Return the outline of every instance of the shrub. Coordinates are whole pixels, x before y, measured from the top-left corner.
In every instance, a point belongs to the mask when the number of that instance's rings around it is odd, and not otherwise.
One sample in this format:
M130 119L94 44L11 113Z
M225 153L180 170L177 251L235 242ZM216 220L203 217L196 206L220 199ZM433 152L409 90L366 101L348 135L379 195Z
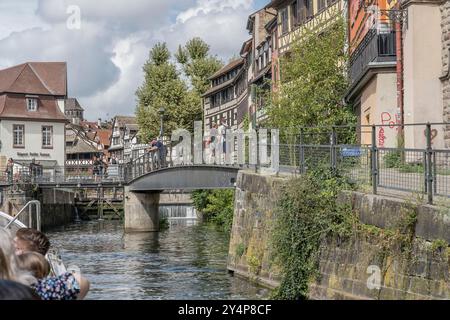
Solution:
M272 250L276 264L280 266L282 280L279 288L275 291L274 298L291 300L298 299L306 299L308 295L309 280L317 275L319 250L321 241L327 234L334 233L344 236L351 234L354 221L350 207L335 204L340 191L344 189L351 189L348 183L338 175L333 175L330 169L318 169L292 181L286 188L276 210L276 218L272 232Z
M203 219L208 222L211 222L220 227L227 232L231 231L234 209L234 190L198 190L193 192L192 199L193 199L194 207L203 214Z
M384 158L385 166L388 168L399 168L402 162L401 155L402 154L398 151L392 151L388 153L384 156Z

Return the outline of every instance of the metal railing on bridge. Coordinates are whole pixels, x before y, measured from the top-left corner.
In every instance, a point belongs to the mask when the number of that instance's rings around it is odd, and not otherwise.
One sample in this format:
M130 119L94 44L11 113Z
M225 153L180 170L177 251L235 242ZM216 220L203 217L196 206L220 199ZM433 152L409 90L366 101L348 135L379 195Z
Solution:
M272 148L277 148L279 156L279 173L303 174L321 165L325 165L347 177L354 183L377 193L380 188L419 193L427 196L428 202L432 203L435 196L450 197L450 151L445 144L445 134L450 132L450 123L401 125L391 120L382 125L315 127L299 127L280 130L276 145L271 145L270 129L268 139L259 142L257 149L257 162L252 165L248 164L250 156L249 140L245 140L245 164L237 164L236 143L233 148L231 164L223 158L215 157L214 150L208 142L202 141L202 159L199 165L212 166L231 166L235 168L250 168L258 171L272 164L261 164L259 151L263 149L270 155ZM2 178L2 183L34 183L43 184L47 183L94 184L102 183L125 184L148 173L166 168L185 166L192 166L192 156L195 151L193 146L190 154L183 153L177 144L164 147L163 152L157 151L148 152L140 157L125 164L106 166L97 171L92 167L63 167L45 168L37 175L24 168L11 174L5 173Z
M110 183L124 183L124 165L113 165L103 166L96 169L92 166L87 167L83 165L79 166L69 165L71 166L63 166L41 167L37 164L35 168L27 166L16 165L12 170L5 167L0 168L4 175L0 175L0 183L5 184L87 184Z
M189 156L194 154L194 150L188 155L179 152L176 144L172 145L165 145L162 151L159 150L148 152L136 159L133 159L123 166L124 181L131 181L154 171L176 167L187 167L195 165L198 166L214 166L239 168L248 168L251 166L245 165L237 165L235 160L232 164L227 163L225 156L222 154L217 156L211 154L211 150L207 148L203 148L204 153L200 163L194 164L193 158ZM235 155L232 156L236 159Z

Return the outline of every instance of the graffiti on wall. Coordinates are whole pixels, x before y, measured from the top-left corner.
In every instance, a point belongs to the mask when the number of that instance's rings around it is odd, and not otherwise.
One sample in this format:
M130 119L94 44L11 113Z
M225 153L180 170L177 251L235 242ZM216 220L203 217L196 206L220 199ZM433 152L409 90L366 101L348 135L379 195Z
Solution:
M400 126L398 126L401 122L401 118L400 114L393 114L389 112L381 112L381 124L384 127L380 127L378 134L378 147L385 147L386 141L389 138L385 135L391 130L395 130L397 133L400 129ZM438 135L438 129L431 129L431 144L433 145ZM424 136L427 137L427 131L425 128L424 132Z
M431 132L431 143L433 146L434 141L438 135L438 130L436 129L432 129ZM425 138L427 138L427 128L426 130L425 128L424 133Z
M398 133L400 126L399 128L398 124L401 124L401 118L400 114L393 114L389 112L382 112L381 115L381 125L384 125L379 129L378 138L378 146L381 147L385 147L385 143L387 138L386 133L390 130L394 130Z

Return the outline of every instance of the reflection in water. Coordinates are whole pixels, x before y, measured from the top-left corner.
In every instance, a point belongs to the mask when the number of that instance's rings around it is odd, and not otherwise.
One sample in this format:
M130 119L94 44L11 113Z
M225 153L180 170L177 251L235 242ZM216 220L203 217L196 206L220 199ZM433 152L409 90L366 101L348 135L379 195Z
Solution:
M73 225L49 233L52 245L59 249L66 264L79 266L84 274L91 282L91 291L87 299L260 299L268 296L268 291L252 285L244 280L229 275L226 270L226 263L228 248L227 236L213 227L184 220L180 223L172 223L169 229L161 233L142 233L124 234L121 222L98 221Z

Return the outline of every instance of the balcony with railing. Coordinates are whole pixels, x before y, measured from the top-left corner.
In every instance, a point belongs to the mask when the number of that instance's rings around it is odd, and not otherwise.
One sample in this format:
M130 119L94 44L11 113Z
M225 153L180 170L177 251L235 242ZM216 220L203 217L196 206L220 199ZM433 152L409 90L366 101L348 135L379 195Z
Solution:
M361 79L361 78L371 67L380 66L387 63L396 61L396 35L394 31L383 33L377 33L377 29L371 29L350 58L350 82L353 84Z
M85 167L89 167L93 165L93 160L91 159L69 159L65 161L65 165L68 167L80 167L84 166Z

